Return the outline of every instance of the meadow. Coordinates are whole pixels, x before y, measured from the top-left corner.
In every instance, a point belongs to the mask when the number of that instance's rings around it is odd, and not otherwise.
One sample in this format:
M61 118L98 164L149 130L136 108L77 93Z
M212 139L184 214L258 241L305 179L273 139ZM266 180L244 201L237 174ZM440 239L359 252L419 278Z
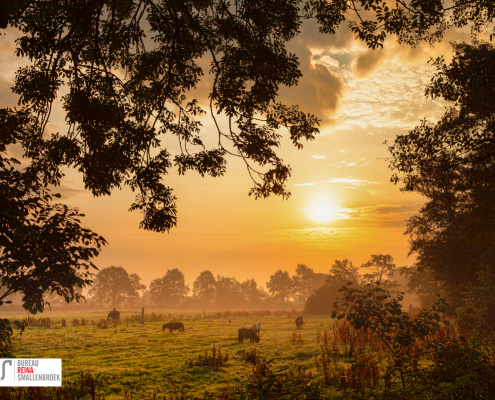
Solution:
M106 328L98 327L98 322L105 318L108 313L101 311L84 312L71 314L50 314L50 327L28 326L21 338L17 340L17 358L63 358L63 382L78 381L82 372L88 372L99 381L106 398L120 398L126 392L186 393L190 395L202 395L206 392L217 392L228 383L235 384L246 379L251 369L236 353L256 347L261 354L268 359L276 358L271 365L278 367L286 366L294 370L301 367L317 376L315 357L321 353L321 333L335 323L329 316L306 318L302 330L295 327L295 315L279 316L222 317L218 315L205 315L193 313L178 315L167 310L154 310L154 316L147 312L144 325L139 322L140 314L136 311L122 311L120 325L110 325ZM261 324L261 340L257 345L245 340L243 344L238 342L237 331L240 327L249 327L257 321ZM175 318L185 324L186 334L162 332L162 324ZM221 367L203 366L205 357L211 358L214 351L217 359L220 350L222 360ZM61 326L63 318L66 326ZM85 325L81 325L83 318Z
M452 398L465 400L467 392L475 394L474 399L483 399L495 389L495 351L481 349L475 342L470 343L469 335L448 324L439 325L432 331L415 334L407 346L400 346L398 340L409 340L398 331L384 340L389 328L403 320L421 328L432 312L407 314L402 310L400 318L385 324L375 331L354 329L346 319L333 320L330 316L310 316L301 329L297 329L295 323L298 312L271 311L200 313L179 313L166 310L155 310L146 313L144 322L137 310L121 311L121 324L107 324L105 318L108 312L98 311L63 314L31 319L23 335L16 340L16 355L20 358L62 358L64 390L42 392L30 391L0 390L0 398L5 400L56 399L106 399L143 400L200 398L204 399L257 398L260 393L293 397L291 393L307 399L334 398L366 398L386 394L386 398L437 399ZM238 342L237 332L240 327L249 327L256 322L261 324L260 343ZM162 324L179 320L185 324L185 334L162 331Z

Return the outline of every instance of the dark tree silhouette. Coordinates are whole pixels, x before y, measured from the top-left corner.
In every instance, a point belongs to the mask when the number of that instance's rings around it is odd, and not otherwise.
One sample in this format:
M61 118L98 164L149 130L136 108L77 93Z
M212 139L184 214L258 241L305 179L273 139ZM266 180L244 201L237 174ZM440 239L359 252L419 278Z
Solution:
M150 284L149 290L151 299L156 306L165 307L177 307L182 302L183 302L187 294L190 290L188 285L185 285L185 279L183 273L176 268L172 269L168 269L166 274L162 278L154 279Z
M8 296L15 293L21 294L24 308L33 314L44 311L45 303L43 295L51 294L59 296L68 302L81 300L80 289L87 287L96 268L91 259L98 255L100 248L107 243L102 237L81 226L80 218L85 216L76 209L71 209L62 204L53 204L52 196L58 198L58 194L51 195L37 174L32 170L19 171L15 166L20 162L13 158L4 158L7 146L16 142L23 133L19 127L23 123L19 120L28 117L0 110L0 272L2 293L0 297L0 307Z
M139 295L138 290L144 290L147 286L140 284L140 278L135 274L129 275L123 267L118 267L112 266L107 268L103 268L96 276L89 293L94 301L99 304L108 304L113 307L119 307L125 305L127 302L136 300Z
M455 55L449 65L441 57L433 62L438 71L425 93L432 98L446 100L452 104L440 121L434 124L424 121L407 135L398 136L390 150L392 155L391 168L395 170L393 181L404 184L403 189L417 192L427 199L426 204L420 208L419 213L408 220L406 233L410 236L410 252L417 256L415 267L418 274L429 274L447 296L451 313L464 304L464 294L469 288L479 284L479 273L484 270L495 271L495 247L492 240L495 235L495 121L495 49L491 44L480 42L473 45L453 44ZM428 280L415 276L420 290L423 282L428 286Z
M380 255L372 255L370 260L361 266L362 269L368 269L371 271L363 276L363 280L369 283L373 282L374 283L378 282L379 284L388 288L396 287L396 285L392 280L394 273L396 269L396 264L393 263L394 259L391 255Z
M315 273L313 269L308 267L303 264L298 264L296 268L296 274L292 276L293 286L293 296L297 299L304 304L307 298L312 292L325 283L327 276L326 274Z
M361 277L358 272L359 268L354 266L351 260L345 259L343 260L335 260L335 262L332 266L329 271L330 275L328 276L327 281L335 282L340 285L343 285L350 281L356 284L359 284L361 280Z
M291 296L293 289L293 281L288 272L279 269L274 275L271 275L270 280L266 285L270 293L281 300L282 304Z
M215 301L216 291L216 281L214 276L210 270L206 270L201 272L199 276L196 279L193 284L193 296L197 298L206 304L210 304Z
M21 111L29 113L37 122L18 140L46 183L60 184L63 166L75 166L83 175L86 188L97 196L110 193L112 189L127 185L138 194L130 209L143 211L142 228L163 232L176 225L175 199L172 189L160 181L174 165L181 174L193 169L202 175L221 176L226 172L226 154L233 154L245 160L254 185L250 193L257 197L265 197L272 193L286 197L291 193L284 187L291 170L274 151L280 144L279 128L286 127L293 144L300 148L302 139L312 140L317 133L317 119L300 111L296 106L282 105L275 100L280 86L296 84L301 75L296 55L287 52L285 44L299 33L303 18L316 18L323 33L334 34L341 23L348 20L350 29L371 48L382 47L387 34L397 34L398 41L413 44L423 40L432 42L440 39L449 26L471 26L476 32L492 26L494 10L490 2L454 0L451 6L445 8L442 2L418 1L399 1L393 6L371 0L343 1L310 0L304 1L275 0L258 2L235 0L229 8L223 0L146 1L44 0L19 1L5 0L1 6L0 26L12 25L20 30L21 38L16 41L16 54L30 58L30 65L20 69L16 77L15 92L20 95ZM211 59L210 69L209 112L217 127L218 146L207 149L202 141L203 131L199 116L203 114L192 89L197 88L205 73L198 60L205 57ZM55 98L63 85L68 89L62 100L69 128L66 133L43 137ZM174 156L164 147L152 155L151 148L160 147L159 135L166 133L176 136L182 150ZM224 129L215 118L219 112L231 122ZM125 71L125 79L113 72L117 69Z

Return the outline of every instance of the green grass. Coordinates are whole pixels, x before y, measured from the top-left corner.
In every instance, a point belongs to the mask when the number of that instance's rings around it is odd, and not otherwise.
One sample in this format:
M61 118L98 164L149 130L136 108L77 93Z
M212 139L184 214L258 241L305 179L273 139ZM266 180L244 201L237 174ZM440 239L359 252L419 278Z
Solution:
M67 327L56 326L48 328L28 327L18 343L17 358L62 358L64 382L76 380L82 371L88 372L106 382L103 389L107 398L122 397L123 390L165 392L183 389L189 394L202 394L206 389L210 392L218 390L228 381L234 383L245 379L250 368L234 353L256 346L266 358L281 358L273 362L275 366L291 366L304 365L316 374L314 356L320 347L316 342L316 332L327 328L332 322L331 317L312 317L301 330L296 329L294 318L280 317L239 318L223 319L203 318L193 321L185 318L180 321L185 324L186 334L171 334L167 331L162 332L161 327L166 321L127 324L123 323L116 328L100 329L90 325L82 326L69 325L72 318L83 318L96 321L106 317L106 313L101 311L69 314L50 314L50 318L67 318ZM206 351L210 354L213 345L229 355L229 360L217 371L204 367L190 367L185 364ZM237 330L241 327L249 327L256 322L261 322L261 342L254 345L245 340L242 344L237 341ZM294 344L291 339L294 332L300 334L304 344ZM123 322L126 315L137 313L124 312L120 315Z

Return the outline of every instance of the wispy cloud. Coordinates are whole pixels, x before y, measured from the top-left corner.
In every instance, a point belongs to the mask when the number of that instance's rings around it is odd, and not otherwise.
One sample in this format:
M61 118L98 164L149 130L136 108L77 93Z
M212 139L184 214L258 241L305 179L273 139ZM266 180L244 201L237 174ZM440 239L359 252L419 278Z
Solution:
M407 219L416 214L420 204L413 204L386 204L358 207L344 207L346 206L331 207L328 211L328 218L324 218L327 222L322 222L321 215L318 215L318 210L309 208L298 209L306 214L308 219L324 225L333 224L338 222L341 228L373 226L394 227L405 226ZM317 215L313 215L316 211Z
M314 186L318 184L337 183L345 184L349 184L353 186L361 186L373 184L379 184L382 182L375 182L366 180L362 180L351 177L347 177L343 178L333 177L334 178L329 178L328 180L313 182L297 184L293 185L296 186Z
M312 155L312 158L317 159L325 159L326 157L326 155Z
M293 186L314 186L319 182L314 183L316 182L310 182L308 183L296 184Z
M345 167L363 167L368 165L374 161L373 159L369 159L364 157L356 160L352 160L350 161L346 160L342 160L335 164L331 164L328 166L332 167L339 168L339 169Z

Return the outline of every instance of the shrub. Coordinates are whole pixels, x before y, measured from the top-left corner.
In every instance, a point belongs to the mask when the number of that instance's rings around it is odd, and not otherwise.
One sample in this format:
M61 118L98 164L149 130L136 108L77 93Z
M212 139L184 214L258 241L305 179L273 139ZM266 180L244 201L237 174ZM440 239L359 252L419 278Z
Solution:
M13 330L8 319L0 319L0 358L14 358L14 347L12 342L14 338ZM25 328L27 324L25 321L21 322L15 320L14 325L20 329L19 335L21 335Z

